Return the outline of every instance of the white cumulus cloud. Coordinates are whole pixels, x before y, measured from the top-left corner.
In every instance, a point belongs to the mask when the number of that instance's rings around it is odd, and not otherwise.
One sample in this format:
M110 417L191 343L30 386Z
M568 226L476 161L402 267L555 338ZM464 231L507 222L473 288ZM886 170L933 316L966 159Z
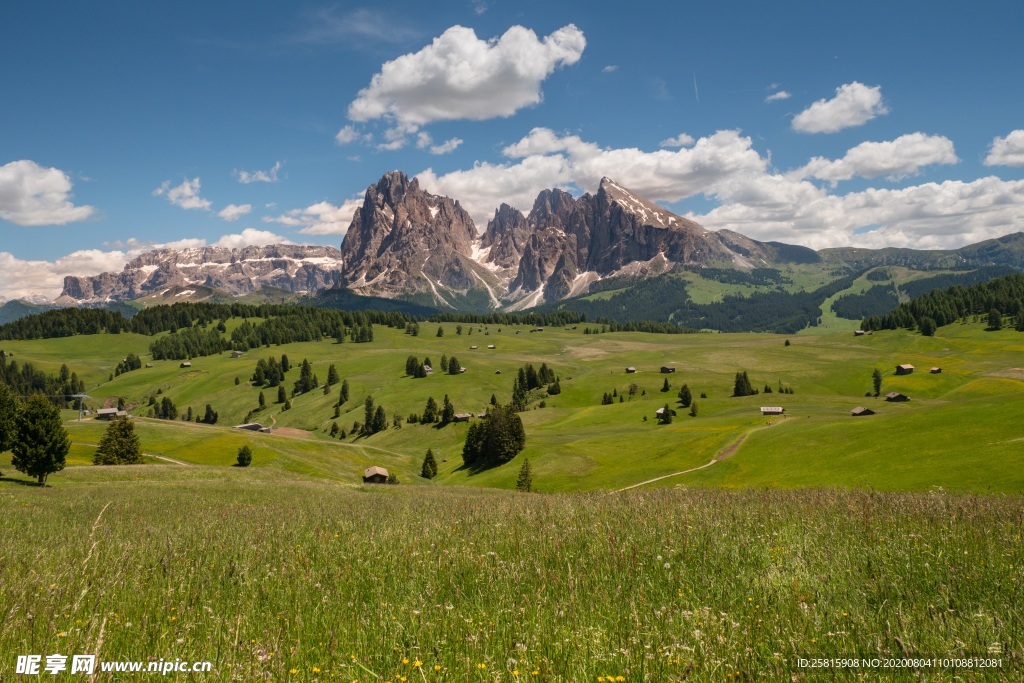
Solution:
M240 183L249 184L257 182L274 183L278 182L278 173L282 166L282 162L278 161L267 171L259 170L251 172L243 170L234 172Z
M898 179L918 173L921 167L934 164L954 164L959 161L952 141L945 137L917 132L901 136L891 141L875 142L864 142L852 148L840 159L830 160L816 156L804 167L793 173L800 178L812 177L829 181L834 185L839 181L848 180L856 176L867 178L886 176L892 179Z
M440 144L434 144L431 134L421 130L417 135L417 140L416 144L417 148L427 150L432 154L437 155L441 155L449 153L455 150L462 144L463 140L457 137L447 140Z
M259 246L273 244L292 244L291 241L270 231L263 231L250 228L246 228L241 233L225 235L211 245L215 247L238 248L249 246Z
M231 222L235 221L242 217L252 212L252 205L248 204L238 205L230 204L216 214L225 221Z
M870 87L856 81L837 88L835 97L831 99L822 99L815 102L795 117L792 122L792 128L796 131L806 133L831 133L851 127L859 126L881 115L887 114L889 110L882 100L881 86Z
M91 206L75 206L71 200L72 183L66 173L55 168L45 168L30 160L16 160L0 166L0 218L22 226L60 225L88 219L96 210Z
M994 138L989 153L984 161L984 165L991 166L997 165L1008 166L1024 166L1024 130L1017 129L1011 132L1007 136Z
M765 102L772 102L785 100L791 98L792 94L784 90L780 90L780 91L773 93L765 98Z
M892 189L870 188L841 195L806 178L908 176L928 164L957 163L951 140L915 133L887 142L858 144L839 160L820 159L788 172L774 170L769 159L753 149L751 138L727 129L696 140L691 148L648 151L632 148L605 148L574 135L563 135L539 127L504 150L507 163L477 163L473 167L439 175L430 168L417 175L426 190L460 199L481 230L501 201L528 213L540 190L557 187L571 191L595 191L604 175L648 199L669 202L700 195L719 204L703 215L689 215L710 229L728 228L761 240L777 240L819 248L834 246L951 248L1011 233L1024 223L1024 181L1004 181L993 176L969 182L949 181Z
M685 133L678 134L679 135L662 140L659 144L660 147L667 148L672 148L687 147L693 144L695 140L693 137Z
M406 54L384 64L368 86L359 92L348 108L348 118L357 122L384 119L405 133L413 133L423 125L436 121L467 119L480 120L510 116L520 109L539 103L542 99L541 84L558 66L575 64L580 58L587 44L583 32L571 23L540 40L533 31L522 26L513 26L497 39L481 40L471 28L456 25L451 27L418 52Z
M300 228L299 232L303 234L320 235L343 235L347 232L356 209L362 206L362 197L348 199L340 206L336 206L326 201L322 201L301 209L294 209L276 217L263 217L264 222L274 222L290 227Z
M648 152L635 148L605 148L574 135L560 135L547 128L535 128L527 136L502 150L505 156L516 161L502 164L476 163L472 169L461 170L438 176L430 168L417 175L425 189L458 198L481 228L502 200L527 212L540 191L551 187L576 188L592 192L596 191L602 178L610 177L648 199L674 201L696 194L709 193L732 176L742 173L762 173L768 164L751 146L751 140L736 131L721 131L695 141L692 147L675 150L663 149Z
M166 196L169 202L184 209L191 209L210 210L212 202L199 196L201 185L200 177L191 179L185 178L180 185L172 187L170 181L165 181L151 193L155 196Z

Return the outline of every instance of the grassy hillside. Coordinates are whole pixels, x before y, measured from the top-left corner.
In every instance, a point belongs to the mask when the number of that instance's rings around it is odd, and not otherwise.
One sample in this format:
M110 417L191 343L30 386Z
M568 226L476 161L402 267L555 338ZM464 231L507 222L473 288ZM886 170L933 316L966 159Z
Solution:
M212 662L211 674L171 676L170 680L235 681L503 681L964 680L1020 680L1023 646L1019 497L818 491L647 491L618 494L535 495L433 487L353 486L257 469L157 466L72 469L53 488L37 489L0 478L0 604L5 605L0 650L11 655L2 670L13 671L14 653L97 653L100 661L157 659ZM982 657L995 668L932 666L912 670L835 672L799 669L798 657L916 657Z
M800 487L837 485L891 490L1024 491L1024 434L1017 423L1024 398L1023 336L1015 331L985 332L982 324L955 324L931 338L896 330L855 338L850 332L791 336L747 334L660 335L640 333L584 334L586 324L574 330L465 325L462 337L446 322L444 337L436 337L437 324L422 324L418 338L377 325L373 343L309 342L253 350L237 360L226 354L194 359L189 370L167 360L107 381L112 368L130 351L145 355L151 337L123 334L4 343L5 350L52 372L65 362L85 379L94 405L123 398L139 418L146 417L149 398L171 397L183 415L189 406L199 416L209 402L221 417L217 426L137 419L145 452L195 464L229 466L241 444L253 446L256 468L356 483L365 466L378 463L396 472L404 484L427 484L417 476L427 447L439 458L439 477L430 484L513 488L522 459L530 458L537 486L544 491L616 489L717 462L705 469L656 481L653 486L691 485ZM525 414L527 448L512 463L474 474L462 468L461 449L468 425L433 426L405 424L368 438L331 439L328 434L339 387L294 397L291 411L275 403L277 389L263 389L269 407L251 418L280 428L269 436L229 429L257 407L259 390L248 383L259 358L284 354L297 366L305 357L323 383L331 363L350 384L350 397L336 422L346 431L363 418L363 400L368 394L393 417L421 413L429 395L440 404L447 393L458 412L482 412L493 394L502 403L509 401L515 371L525 363L548 363L561 378L562 395L536 398ZM457 357L468 373L415 379L404 376L405 358L411 354L438 364L442 355ZM73 464L88 462L105 425L87 421L68 425L75 445ZM746 369L755 388L789 386L795 393L731 398L733 376ZM903 391L912 397L908 404L891 404L864 396L876 366L885 373L882 392ZM697 418L677 405L676 392L687 382L700 408ZM653 412L667 402L679 412L672 425L657 425ZM601 406L605 391L627 396L630 383L638 386L633 399ZM786 418L762 418L760 405L784 405ZM919 369L908 377L893 377L892 368L908 361ZM875 409L878 415L851 419L849 410L861 404ZM671 376L657 373L667 363L678 368ZM299 372L293 369L284 382L289 391ZM942 375L927 374L931 366L942 366ZM659 391L667 376L672 390Z

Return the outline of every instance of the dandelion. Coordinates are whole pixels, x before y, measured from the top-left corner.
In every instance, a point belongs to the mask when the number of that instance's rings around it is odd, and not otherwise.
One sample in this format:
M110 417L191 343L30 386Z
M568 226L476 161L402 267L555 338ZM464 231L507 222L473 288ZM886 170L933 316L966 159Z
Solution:
M313 667L312 668L312 672L315 673L320 673L321 671L322 670L315 666Z
M483 670L486 669L486 664L484 663L480 663L476 666L479 670Z
M438 664L435 664L434 669L436 671L441 671L442 667Z
M404 665L408 665L409 663L409 659L407 658L403 658L402 660L402 664Z
M293 668L289 670L289 673L293 675L298 674L298 670L294 668Z
M615 677L615 681L616 681L620 683L624 682L626 680L624 676L620 675Z
M413 664L414 667L418 668L422 667L422 661L418 660L416 660Z

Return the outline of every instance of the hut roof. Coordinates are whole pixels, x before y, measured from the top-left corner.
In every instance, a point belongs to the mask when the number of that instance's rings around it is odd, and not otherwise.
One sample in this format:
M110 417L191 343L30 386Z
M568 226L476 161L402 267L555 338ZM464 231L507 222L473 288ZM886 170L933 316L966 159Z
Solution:
M386 477L390 475L385 468L378 466L371 466L364 471L364 478L369 478L376 475L382 475Z

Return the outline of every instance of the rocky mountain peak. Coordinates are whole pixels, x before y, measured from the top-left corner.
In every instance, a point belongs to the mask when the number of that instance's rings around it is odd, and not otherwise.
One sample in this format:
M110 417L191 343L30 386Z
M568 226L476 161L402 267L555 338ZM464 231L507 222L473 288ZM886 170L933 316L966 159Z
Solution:
M454 296L464 294L471 288L480 286L480 277L486 270L471 259L478 235L471 217L454 199L425 192L414 177L411 181L404 173L396 171L384 175L377 183L367 188L362 206L357 209L341 247L344 263L339 285L365 295L392 297L420 292L428 294L436 305L449 306Z

